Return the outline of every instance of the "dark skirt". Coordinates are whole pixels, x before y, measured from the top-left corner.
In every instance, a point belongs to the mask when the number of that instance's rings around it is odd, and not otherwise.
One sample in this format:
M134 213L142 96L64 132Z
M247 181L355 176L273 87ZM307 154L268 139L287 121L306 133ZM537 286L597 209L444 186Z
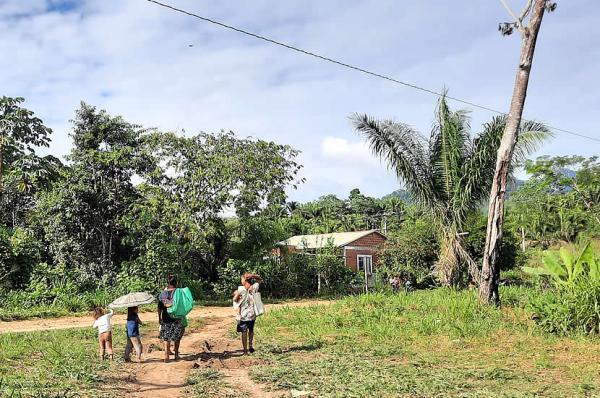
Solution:
M185 329L181 321L177 319L177 321L170 323L162 323L159 335L159 339L166 341L179 341L182 339Z

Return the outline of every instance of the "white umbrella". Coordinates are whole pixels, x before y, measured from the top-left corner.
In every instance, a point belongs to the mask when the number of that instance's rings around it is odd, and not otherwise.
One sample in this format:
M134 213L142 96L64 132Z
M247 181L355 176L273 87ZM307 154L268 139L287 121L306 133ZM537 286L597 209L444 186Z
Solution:
M109 308L117 308L134 307L146 304L151 304L154 300L154 296L144 292L137 292L133 293L130 293L120 297L109 304Z

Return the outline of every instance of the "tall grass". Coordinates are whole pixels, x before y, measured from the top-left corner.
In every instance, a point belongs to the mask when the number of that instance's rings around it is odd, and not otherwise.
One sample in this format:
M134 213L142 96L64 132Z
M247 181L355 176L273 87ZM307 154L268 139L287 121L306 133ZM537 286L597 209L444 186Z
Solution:
M272 324L280 325L297 335L306 338L314 338L325 339L333 334L338 338L352 337L358 334L367 337L375 344L384 341L412 339L442 333L454 338L484 335L497 328L502 320L502 312L494 307L478 305L473 292L447 289L437 289L429 291L419 291L394 295L379 293L349 297L342 299L327 307L315 306L300 308L284 308L270 314ZM269 330L271 334L276 330Z
M563 340L543 333L530 319L530 314L521 307L537 291L523 287L502 287L505 306L501 308L479 305L475 291L440 289L393 295L380 293L344 298L330 305L298 308L283 308L272 311L259 320L256 330L260 355L268 364L252 368L251 375L257 381L270 384L275 389L295 389L309 391L319 397L391 397L404 396L433 397L486 397L577 396L583 390L592 393L600 391L597 375L600 371L594 349L595 341ZM556 356L558 352L567 356L566 360Z

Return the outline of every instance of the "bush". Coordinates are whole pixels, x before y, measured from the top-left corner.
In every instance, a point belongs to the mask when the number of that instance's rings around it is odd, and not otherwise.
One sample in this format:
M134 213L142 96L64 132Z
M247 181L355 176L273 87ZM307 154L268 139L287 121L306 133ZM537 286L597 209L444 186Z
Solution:
M426 220L418 219L413 222L406 223L396 236L389 236L387 241L379 253L380 268L380 272L384 278L394 275L399 275L404 279L417 283L425 278L430 272L437 258L437 254L439 250L439 244L435 236L435 232L431 223Z
M576 333L591 334L600 334L600 263L588 242L577 257L573 251L563 247L558 251L545 251L543 257L543 266L538 268L525 267L523 271L549 279L555 287L530 301L530 308L533 312L535 321L549 332L560 334Z
M573 287L565 287L559 288L554 291L548 291L533 299L530 303L529 308L534 314L534 320L545 330L549 332L564 335L571 333L582 334L600 334L600 281L579 278Z

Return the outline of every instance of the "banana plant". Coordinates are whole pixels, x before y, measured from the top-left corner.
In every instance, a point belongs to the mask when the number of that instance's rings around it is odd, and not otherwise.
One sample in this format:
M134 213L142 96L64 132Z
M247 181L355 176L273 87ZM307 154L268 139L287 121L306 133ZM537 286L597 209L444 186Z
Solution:
M596 260L593 250L589 242L576 258L574 252L562 246L559 251L544 251L542 261L543 267L523 267L523 271L530 274L551 276L556 285L569 286L573 286L576 280L581 276L585 276L596 281L600 281L600 262Z

